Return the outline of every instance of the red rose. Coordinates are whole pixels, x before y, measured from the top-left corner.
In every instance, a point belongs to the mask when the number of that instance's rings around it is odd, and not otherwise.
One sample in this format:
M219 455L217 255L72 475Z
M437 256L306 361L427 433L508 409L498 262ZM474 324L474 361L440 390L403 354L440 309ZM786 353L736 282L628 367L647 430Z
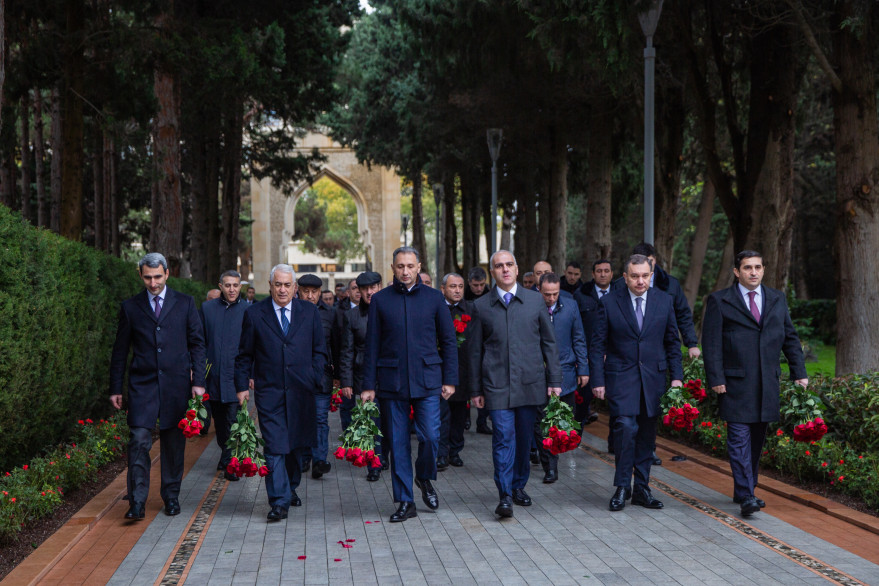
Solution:
M663 424L666 426L670 426L671 424L671 417L669 414L665 414L663 418Z
M184 418L178 423L178 428L182 430L183 430L187 427L189 423L188 419Z
M466 323L470 322L472 318L471 317L471 316L466 314L462 314L460 317L461 320Z
M553 444L553 439L551 438L545 438L542 443L544 448L548 450L552 448Z
M264 477L268 475L269 471L267 467L268 466L263 465L258 469L258 473L260 477Z
M197 414L195 410L191 409L186 412L186 418L190 420L191 421L196 419L197 418Z
M209 400L210 397L208 393L204 393L202 396L202 400L205 401Z
M341 460L345 458L345 449L341 446L336 449L336 450L334 454L336 458Z
M455 328L456 332L460 334L464 332L466 328L466 325L461 321L457 319L455 319L453 323Z
M353 462L354 458L355 459L356 455L353 448L348 448L346 451L345 455L345 459L349 462Z
M353 462L354 465L358 467L364 467L366 464L366 458L364 454L362 454L357 456Z

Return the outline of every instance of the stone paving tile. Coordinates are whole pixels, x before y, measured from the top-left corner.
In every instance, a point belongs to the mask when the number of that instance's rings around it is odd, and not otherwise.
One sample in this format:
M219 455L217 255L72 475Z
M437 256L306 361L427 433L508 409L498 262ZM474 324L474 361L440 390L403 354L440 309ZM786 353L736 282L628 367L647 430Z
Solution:
M186 584L468 584L736 584L745 581L763 584L826 583L826 579L698 510L659 491L653 491L667 506L659 512L631 506L616 514L606 510L612 490L612 466L581 450L561 456L559 481L551 485L541 484L542 470L534 466L527 489L535 503L530 507L515 507L515 518L499 522L492 513L498 499L492 478L490 438L468 432L463 467L440 472L436 484L441 508L434 512L425 507L415 489L419 517L400 524L389 524L388 517L394 510L389 473L373 484L365 481L365 471L334 460L332 471L318 481L305 474L298 492L305 506L290 508L288 520L269 525L264 518L268 508L263 482L257 477L229 483L189 569ZM155 583L190 520L157 516L110 581L115 584ZM868 583L879 583L879 567L763 512L747 523ZM181 495L184 511L194 512L214 476L219 450L213 443L186 478ZM659 466L653 476L735 517L738 508L727 497ZM584 441L599 450L605 448L605 440L586 434ZM331 438L338 436L338 418L332 417ZM337 541L354 538L348 550Z

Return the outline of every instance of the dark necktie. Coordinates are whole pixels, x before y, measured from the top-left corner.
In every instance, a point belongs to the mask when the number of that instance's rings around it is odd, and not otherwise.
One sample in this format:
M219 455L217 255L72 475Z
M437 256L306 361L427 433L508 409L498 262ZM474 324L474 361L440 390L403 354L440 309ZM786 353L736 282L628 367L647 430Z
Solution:
M756 291L751 291L748 293L749 297L749 303L750 311L753 316L759 325L761 318L760 312L755 301Z
M636 304L636 308L635 313L639 331L643 328L643 320L642 303L643 299L640 297L635 297Z
M285 336L287 335L289 328L289 321L286 315L286 308L281 308L281 324L282 330Z
M507 305L508 306L513 296L513 294L509 292L506 292L503 297L505 305Z
M155 305L155 314L157 318L160 316L161 310L162 309L160 304L161 300L162 299L158 296L157 295L154 299Z

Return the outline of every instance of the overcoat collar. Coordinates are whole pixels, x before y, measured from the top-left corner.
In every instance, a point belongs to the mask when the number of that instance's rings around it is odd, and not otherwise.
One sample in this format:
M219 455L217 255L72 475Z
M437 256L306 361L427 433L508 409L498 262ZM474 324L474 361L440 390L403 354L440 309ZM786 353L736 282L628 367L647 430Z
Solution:
M143 301L136 303L144 312L151 319L156 323L162 323L175 304L177 295L175 291L166 286L164 299L159 317L156 317L154 308L150 304L150 297L145 288L139 295Z
M643 319L643 327L639 330L628 286L624 286L611 293L618 304L627 322L637 336L643 336L650 326L656 313L656 300L651 298L653 297L652 288L648 288L644 296L647 303L645 307Z
M749 307L745 306L745 301L738 288L738 282L734 282L724 293L722 300L730 305L737 310L747 319L756 326L760 326L751 313ZM773 290L765 286L761 285L761 289L763 297L763 307L761 315L761 324L763 320L762 316L767 314L778 301L779 296L775 294Z
M281 340L286 340L294 335L301 325L302 321L302 301L294 299L287 307L291 311L290 324L286 337L284 334L280 324L270 297L265 300L262 311L263 315L263 319L274 334L278 336Z

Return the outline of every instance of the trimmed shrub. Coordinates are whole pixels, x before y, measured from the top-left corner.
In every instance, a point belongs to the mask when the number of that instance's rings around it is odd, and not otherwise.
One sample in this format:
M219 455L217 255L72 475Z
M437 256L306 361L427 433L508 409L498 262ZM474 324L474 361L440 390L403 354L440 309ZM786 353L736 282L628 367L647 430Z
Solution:
M120 302L143 288L134 265L25 223L18 215L0 205L0 323L0 426L0 470L7 470L27 462L38 453L68 437L78 417L100 418L109 414L108 385L110 351L115 335ZM171 287L193 295L199 304L204 298L209 286L175 278L169 282Z

